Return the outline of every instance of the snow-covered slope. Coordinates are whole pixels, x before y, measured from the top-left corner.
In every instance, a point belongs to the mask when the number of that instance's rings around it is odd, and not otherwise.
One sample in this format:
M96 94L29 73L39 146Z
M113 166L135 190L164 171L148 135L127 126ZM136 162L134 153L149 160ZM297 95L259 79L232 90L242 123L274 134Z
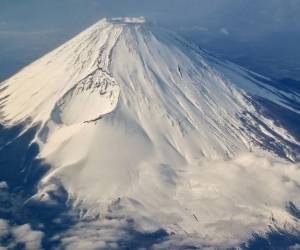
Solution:
M196 244L219 246L232 246L250 238L253 232L266 232L270 225L292 229L298 228L298 221L285 210L286 204L290 201L300 205L299 195L300 173L299 166L277 158L276 154L291 160L297 160L300 145L298 140L285 128L257 108L257 100L266 100L295 114L300 114L299 106L290 103L299 103L299 96L295 93L287 93L268 84L267 80L228 62L222 61L195 47L171 32L146 24L143 18L125 18L100 21L65 44L30 65L2 84L0 96L3 122L7 127L25 121L27 127L40 123L40 129L35 140L40 146L40 158L51 164L51 168L41 181L35 198L48 202L47 192L55 190L58 181L64 185L74 203L88 211L86 215L109 214L119 218L128 217L134 219L137 230L152 231L162 228L180 237L189 237Z

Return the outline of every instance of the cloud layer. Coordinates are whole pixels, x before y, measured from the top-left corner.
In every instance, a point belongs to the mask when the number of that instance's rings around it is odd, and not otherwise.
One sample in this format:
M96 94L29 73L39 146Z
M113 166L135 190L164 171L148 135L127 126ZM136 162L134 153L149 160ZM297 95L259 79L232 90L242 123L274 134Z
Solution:
M10 225L8 221L3 219L0 219L0 250L2 246L3 247L7 247L10 249L17 247L17 245L21 244L25 246L25 249L30 250L37 250L42 249L42 240L44 236L43 232L37 230L33 230L29 224L17 225ZM13 238L13 240L9 241L9 245L4 245L3 242L8 237Z

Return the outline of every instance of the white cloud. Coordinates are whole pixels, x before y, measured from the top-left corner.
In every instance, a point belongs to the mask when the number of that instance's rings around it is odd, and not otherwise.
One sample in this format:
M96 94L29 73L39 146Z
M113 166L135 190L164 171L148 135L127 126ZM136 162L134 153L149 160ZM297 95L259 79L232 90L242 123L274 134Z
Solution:
M41 246L43 236L44 236L43 232L35 230L32 230L31 226L28 224L21 225L11 226L7 220L1 219L0 220L0 245L1 243L1 238L7 237L12 235L14 239L11 243L10 241L9 247L10 249L14 249L18 243L22 243L26 246L26 250L37 250L42 249L42 244ZM0 250L4 249L8 249L6 247L2 246L0 246Z
M23 224L25 225L17 226L12 228L12 233L15 238L16 242L25 244L27 250L36 250L41 249L41 245L43 236L44 236L43 232L34 230L32 230L29 224Z
M299 189L300 183L300 166L266 155L257 155L249 153L241 155L230 160L204 161L175 173L167 165L160 168L148 166L140 169L138 181L131 183L132 190L120 198L112 196L110 201L104 202L99 195L99 204L95 196L94 203L79 202L83 208L87 210L87 214L93 214L102 213L103 216L107 215L113 218L132 218L134 222L134 229L142 233L149 233L162 228L176 233L153 247L153 249L178 249L182 246L207 246L228 247L235 246L251 238L253 232L260 233L263 237L273 223L279 228L289 229L289 225L299 228L298 222L286 210L287 202L292 201L296 206L300 205ZM125 219L114 219L108 220L104 218L93 221L80 221L73 227L59 237L65 249L117 249L119 240L130 239L128 232L128 224Z
M83 250L87 249L91 250L110 249L118 249L119 247L116 241L123 240L129 237L125 231L127 225L125 219L121 220L113 219L109 220L104 218L102 220L96 220L80 221L74 226L63 234L58 236L61 241L61 247L68 250Z
M4 238L7 234L8 236L9 230L9 225L7 221L3 219L0 219L0 240L3 236Z
M290 245L289 250L300 250L300 245L298 244L296 244L291 246Z
M0 189L4 189L8 188L8 184L4 181L3 181L1 182L0 183Z
M229 35L229 31L225 28L223 28L225 27L221 28L220 32L225 35Z

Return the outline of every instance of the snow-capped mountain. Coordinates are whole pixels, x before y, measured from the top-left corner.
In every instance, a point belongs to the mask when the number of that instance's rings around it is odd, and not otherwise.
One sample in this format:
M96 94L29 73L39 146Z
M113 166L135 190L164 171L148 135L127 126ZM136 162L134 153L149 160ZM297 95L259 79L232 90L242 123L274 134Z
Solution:
M39 129L33 142L39 145L39 158L52 166L39 183L37 193L32 199L51 204L51 194L62 185L67 190L70 202L83 211L82 218L90 216L99 220L109 217L123 221L130 218L134 221L135 230L149 233L163 228L169 235L168 244L181 244L175 239L197 246L232 247L250 239L253 233L265 234L271 229L279 228L291 232L298 231L299 221L285 209L290 202L300 206L300 168L295 162L299 159L300 146L299 135L292 124L288 126L279 119L283 114L298 117L300 110L299 93L274 86L270 80L225 61L220 60L196 47L175 34L146 23L143 18L118 18L102 20L61 46L25 68L1 85L1 100L2 122L7 128L21 123L26 125L23 131L38 124Z

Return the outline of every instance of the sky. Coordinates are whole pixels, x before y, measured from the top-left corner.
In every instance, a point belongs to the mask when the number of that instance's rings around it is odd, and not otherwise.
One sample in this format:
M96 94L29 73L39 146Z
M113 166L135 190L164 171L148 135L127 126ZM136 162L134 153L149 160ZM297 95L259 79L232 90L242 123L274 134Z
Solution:
M257 70L266 71L262 72L278 78L285 76L300 78L300 51L298 44L300 44L300 0L294 0L164 0L33 0L0 0L0 80L8 77L24 66L66 41L76 34L103 17L130 16L145 16L147 20L159 25L168 26L187 37L200 46L228 59ZM283 76L276 76L275 72L279 73Z

